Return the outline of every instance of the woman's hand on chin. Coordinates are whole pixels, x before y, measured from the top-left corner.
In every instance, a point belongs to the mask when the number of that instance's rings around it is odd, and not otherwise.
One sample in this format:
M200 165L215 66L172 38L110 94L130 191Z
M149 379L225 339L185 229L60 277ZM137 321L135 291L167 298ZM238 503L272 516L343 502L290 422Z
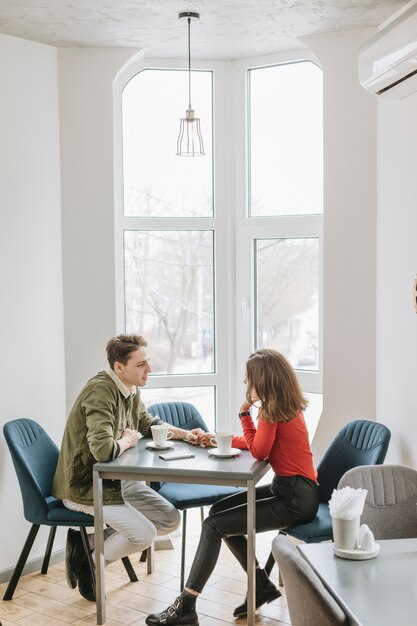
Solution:
M242 403L242 404L239 410L239 413L246 412L246 411L250 411L252 405L246 400Z

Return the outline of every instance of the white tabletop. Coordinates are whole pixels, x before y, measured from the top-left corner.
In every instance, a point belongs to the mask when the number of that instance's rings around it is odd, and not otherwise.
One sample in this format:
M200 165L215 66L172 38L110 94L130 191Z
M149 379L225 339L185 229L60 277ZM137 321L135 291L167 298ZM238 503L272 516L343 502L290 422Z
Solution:
M333 543L301 544L297 547L322 580L325 585L350 617L353 624L360 626L417 626L417 539L379 540L380 550L379 555L372 559L359 561L342 559L333 554Z

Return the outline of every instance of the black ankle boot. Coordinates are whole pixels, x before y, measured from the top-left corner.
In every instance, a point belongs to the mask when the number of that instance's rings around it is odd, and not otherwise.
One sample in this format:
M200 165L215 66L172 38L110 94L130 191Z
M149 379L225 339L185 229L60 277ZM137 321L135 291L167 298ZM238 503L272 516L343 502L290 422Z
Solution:
M180 596L177 597L173 604L169 606L166 610L158 614L149 614L145 621L148 626L198 626L198 616L195 609L196 599L198 597L183 592Z
M282 595L281 593L271 581L263 569L256 569L256 610L266 602L269 603ZM242 604L234 609L233 616L238 618L247 616L247 595Z
M77 585L77 580L85 555L80 532L69 528L67 535L65 564L66 578L69 587L75 589Z
M81 566L77 579L79 592L85 599L91 602L95 602L95 590L93 587L90 568L87 558L85 558Z

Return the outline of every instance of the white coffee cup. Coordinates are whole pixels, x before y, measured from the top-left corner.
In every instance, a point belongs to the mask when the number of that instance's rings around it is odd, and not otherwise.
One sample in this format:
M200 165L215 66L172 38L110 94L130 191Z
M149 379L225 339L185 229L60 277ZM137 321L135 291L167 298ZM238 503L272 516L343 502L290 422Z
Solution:
M169 424L157 424L151 426L151 430L154 444L159 447L164 446L168 440L174 436L173 432L169 430Z
M213 445L217 445L218 451L220 455L227 455L231 454L232 447L231 449L233 434L225 432L219 432L221 433L216 433L215 437L210 439L210 443Z

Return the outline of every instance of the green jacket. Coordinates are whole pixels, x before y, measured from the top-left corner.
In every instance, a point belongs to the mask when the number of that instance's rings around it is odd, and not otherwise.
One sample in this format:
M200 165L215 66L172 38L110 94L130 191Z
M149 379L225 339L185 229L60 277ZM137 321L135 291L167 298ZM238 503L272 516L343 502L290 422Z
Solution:
M88 381L80 393L69 415L64 433L53 485L52 495L59 499L68 499L78 503L89 505L93 505L93 491L92 468L95 462L108 462L117 456L119 448L116 440L120 438L125 428L136 429L143 435L147 435L152 424L162 422L157 418L153 417L148 413L137 388L136 394L126 398L111 377L104 370ZM103 504L123 504L120 480L103 480Z

